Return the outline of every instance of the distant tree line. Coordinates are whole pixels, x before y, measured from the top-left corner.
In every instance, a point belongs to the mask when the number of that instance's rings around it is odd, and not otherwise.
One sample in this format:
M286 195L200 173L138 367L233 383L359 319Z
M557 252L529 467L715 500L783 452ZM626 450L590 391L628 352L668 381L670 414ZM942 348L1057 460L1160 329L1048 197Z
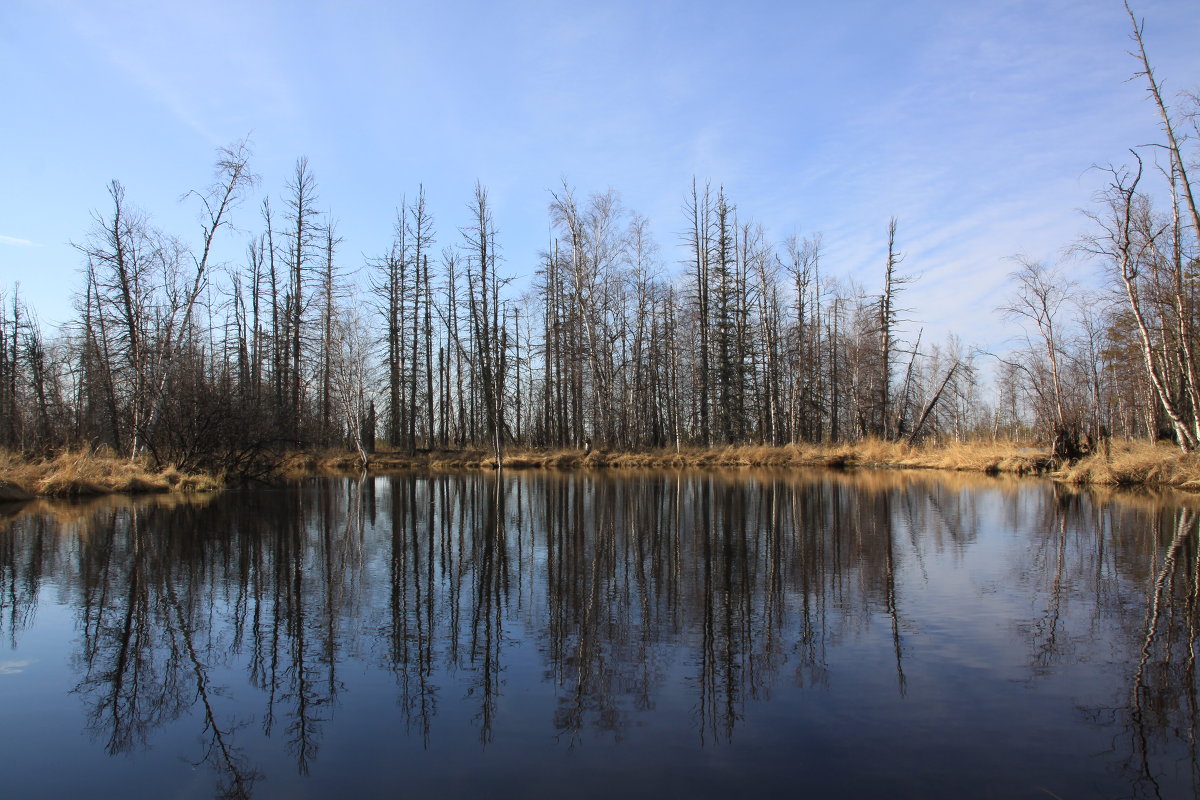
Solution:
M158 230L113 181L109 205L77 246L85 267L74 320L48 340L15 290L6 298L0 328L4 446L35 452L66 446L106 445L115 451L188 466L238 468L279 449L350 445L368 451L379 441L403 451L473 447L579 447L636 448L905 437L974 430L980 405L970 356L956 344L928 348L901 340L901 290L909 279L899 273L895 221L890 222L881 293L823 274L820 236L770 243L761 227L743 220L723 190L694 184L685 197L681 268L668 271L644 217L626 210L613 190L581 198L569 185L550 195L549 216L555 235L524 293L513 292L500 266L499 236L486 189L477 185L468 205L468 218L440 248L423 187L399 206L390 247L352 272L343 265L334 221L317 209L317 183L306 160L299 159L277 208L266 198L259 207L260 231L250 238L240 264L215 264L212 254L232 211L254 182L244 144L222 150L212 187L190 194L203 213L196 245Z
M77 246L84 267L74 320L48 336L12 287L0 303L0 445L34 453L69 446L100 446L190 468L252 470L283 449L352 446L365 454L379 442L404 451L473 447L597 447L628 449L758 443L985 436L1043 439L1068 452L1110 435L1169 437L1187 451L1200 445L1200 354L1196 318L1199 222L1187 133L1198 134L1195 96L1181 115L1169 108L1145 53L1140 26L1131 13L1137 57L1164 132L1150 165L1134 150L1135 166L1109 168L1110 183L1091 212L1092 228L1074 249L1106 272L1102 288L1084 292L1053 266L1021 260L1005 310L1027 333L1022 347L1001 357L990 400L979 387L980 356L955 340L930 345L907 317L898 224L890 220L878 286L872 291L829 270L820 234L774 242L719 188L694 182L683 195L679 247L666 257L656 244L647 219L626 209L613 189L582 196L567 184L549 195L550 242L530 284L518 294L501 265L500 237L486 188L477 184L457 229L437 231L422 188L399 205L390 247L351 269L345 262L333 217L319 209L318 184L306 159L299 159L277 206L265 198L240 263L215 263L216 244L255 183L244 143L221 150L211 187L188 194L200 211L200 227L190 241L163 232L112 183L109 204ZM1152 176L1170 191L1166 209L1146 192Z

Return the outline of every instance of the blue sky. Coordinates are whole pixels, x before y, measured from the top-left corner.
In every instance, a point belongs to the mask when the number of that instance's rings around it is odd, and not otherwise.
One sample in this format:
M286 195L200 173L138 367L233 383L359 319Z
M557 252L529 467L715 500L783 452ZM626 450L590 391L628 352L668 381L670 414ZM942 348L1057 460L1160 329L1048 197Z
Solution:
M5 124L0 125L0 288L15 284L49 324L67 318L81 260L68 243L84 239L93 211L107 208L106 184L115 177L163 229L194 239L196 211L178 198L209 180L215 148L249 134L261 183L236 216L242 231L227 239L227 258L239 258L264 193L278 202L296 157L308 156L322 204L339 223L342 265L352 269L387 248L396 206L424 183L442 246L456 240L476 178L490 189L508 271L527 277L547 239L547 194L565 179L583 193L615 187L627 207L648 215L668 267L685 256L675 245L684 226L681 205L693 176L724 186L741 214L763 224L773 238L822 231L826 245L824 269L878 289L889 217L897 216L905 269L920 276L904 302L929 338L953 331L967 341L997 347L1008 331L992 310L1003 301L1014 253L1053 260L1088 224L1080 213L1103 180L1090 166L1128 160L1127 147L1157 140L1156 119L1128 54L1128 22L1121 4L1107 0L959 2L614 2L610 3L494 2L116 2L7 0L0 8L0 66L4 79ZM1200 87L1200 0L1141 0L1134 9L1147 21L1147 46L1169 94Z

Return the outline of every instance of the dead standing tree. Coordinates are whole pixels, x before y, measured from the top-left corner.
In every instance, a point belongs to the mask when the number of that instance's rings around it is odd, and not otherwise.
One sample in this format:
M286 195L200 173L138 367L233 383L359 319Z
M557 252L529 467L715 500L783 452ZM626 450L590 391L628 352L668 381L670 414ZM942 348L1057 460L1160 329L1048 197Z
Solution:
M96 367L105 373L105 383L112 387L110 408L113 445L119 451L128 449L132 455L140 450L146 402L148 317L153 306L151 254L156 250L152 245L157 233L150 229L144 215L127 205L123 186L114 179L109 186L113 212L106 218L95 215L93 228L84 245L75 245L88 259L89 323L85 332L98 331L100 340L98 350L103 355Z
M485 415L484 427L499 468L502 464L505 428L504 407L507 341L505 326L501 325L499 290L504 282L497 275L496 231L486 189L477 181L473 199L469 206L473 219L472 226L462 230L467 246L470 324L472 336L471 362L480 384L472 388L482 396Z
M316 183L305 158L301 157L296 163L293 175L287 186L286 219L290 225L284 234L289 276L289 287L285 303L289 353L288 407L292 439L298 443L303 438L304 406L305 397L304 386L305 314L308 304L306 295L312 263L318 258L322 230L319 213L316 209Z
M1090 215L1101 231L1087 237L1080 246L1083 251L1103 258L1113 266L1120 280L1138 332L1143 362L1160 406L1169 419L1178 445L1185 453L1196 449L1200 436L1200 422L1195 405L1185 402L1197 392L1190 380L1195 370L1172 359L1164 338L1171 326L1162 322L1162 314L1155 314L1152 298L1146 298L1149 273L1154 272L1160 238L1168 231L1169 223L1158 224L1152 217L1147 199L1137 192L1143 173L1143 162L1136 152L1131 151L1137 163L1137 169L1109 168L1112 179L1103 197L1106 213Z
M340 433L355 448L364 469L368 466L370 453L374 452L374 404L368 398L368 389L372 382L369 356L372 345L369 329L352 302L336 309L330 328L328 368L332 407L340 417Z
M1161 408L1169 418L1179 447L1186 452L1200 447L1200 383L1193 344L1197 335L1187 263L1200 245L1200 215L1183 145L1186 141L1165 102L1161 86L1152 69L1145 46L1144 27L1125 2L1136 50L1132 53L1142 68L1133 78L1144 77L1167 141L1159 146L1167 151L1169 164L1166 174L1171 192L1171 220L1158 222L1150 211L1149 200L1137 191L1144 172L1142 159L1135 151L1136 170L1108 168L1113 178L1103 196L1107 211L1105 218L1092 215L1102 232L1085 241L1084 250L1106 257L1116 267L1138 330L1145 366Z
M713 205L708 184L700 193L693 177L690 195L683 207L691 228L686 232L686 242L690 248L693 286L694 313L698 334L698 341L693 349L694 355L696 433L700 442L706 447L712 443L710 347L712 304L710 293L710 261L713 249L712 232Z
M891 439L896 432L892 429L890 408L892 403L890 393L892 377L892 366L896 349L896 330L900 321L899 316L902 310L896 306L897 294L913 280L911 276L898 274L897 269L904 256L896 250L897 219L893 217L888 222L888 249L885 267L884 287L879 300L878 322L879 328L879 433L886 439Z
M412 312L410 362L408 394L406 399L407 415L407 440L410 453L415 451L418 439L417 424L418 412L422 405L420 394L422 369L424 370L425 396L426 445L431 447L433 438L432 349L432 317L430 311L432 300L430 293L428 250L435 241L432 227L433 221L427 209L423 185L418 190L416 201L408 208L407 218L404 223L411 246L412 284Z
M319 369L320 381L320 417L318 424L319 440L327 445L334 432L330 425L334 415L334 362L336 358L335 326L338 314L337 299L342 290L340 276L335 260L335 250L342 239L336 235L334 222L331 218L324 227L323 252L319 291L321 320L320 361Z
M1027 331L1026 336L1031 354L1044 350L1049 368L1050 387L1048 391L1028 367L1023 368L1036 394L1049 403L1053 411L1052 436L1052 458L1059 463L1073 460L1081 456L1079 422L1075 413L1069 413L1064 395L1061 366L1063 354L1063 345L1059 328L1059 313L1071 294L1073 284L1045 265L1028 259L1019 258L1019 268L1009 275L1016 283L1015 294L1001 310L1008 318L1023 322L1032 322L1041 343L1035 343Z
M402 200L393 229L393 240L388 254L370 262L371 275L371 289L377 300L377 308L383 320L385 349L384 356L387 374L386 384L387 442L392 448L400 445L406 431L406 405L403 397L405 348L406 342L404 335L406 300L405 284L409 259L406 222L407 204Z
M155 436L166 406L168 389L194 327L196 307L209 284L214 242L244 188L255 180L248 169L248 154L245 142L221 149L214 182L206 192L189 192L202 203L200 247L194 251L152 227L145 216L127 206L123 187L115 180L109 186L114 209L110 218L98 219L86 243L78 247L89 259L88 310L92 314L92 297L106 352L118 356L103 367L122 376L109 381L126 386L122 400L124 420L114 420L113 429L130 431L127 447L131 457L153 448Z
M239 199L242 191L255 182L256 178L249 170L247 144L243 141L221 150L214 182L205 193L191 192L191 196L198 198L204 209L201 218L201 246L199 252L188 252L193 268L190 275L182 280L173 275L165 280L168 302L163 331L158 340L159 352L157 358L162 365L154 390L152 411L147 426L147 440L151 442L167 401L167 388L174 375L186 338L191 335L195 310L202 292L208 289L214 243L220 228L229 224L228 215Z

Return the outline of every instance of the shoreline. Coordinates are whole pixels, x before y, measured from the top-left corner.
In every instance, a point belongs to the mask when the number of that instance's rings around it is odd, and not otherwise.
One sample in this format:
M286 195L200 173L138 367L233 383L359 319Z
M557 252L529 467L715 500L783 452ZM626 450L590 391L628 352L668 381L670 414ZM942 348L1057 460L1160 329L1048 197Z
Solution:
M217 476L181 472L173 467L157 470L141 460L122 458L110 453L82 451L68 451L46 459L29 458L19 454L0 453L0 502L20 502L42 497L57 498L74 498L121 494L179 493L184 494L216 492L225 487L225 482Z
M503 469L603 470L648 469L732 469L753 467L856 469L914 469L1045 477L1074 485L1169 487L1200 492L1200 453L1184 454L1172 445L1133 441L1112 442L1107 454L1096 452L1060 469L1053 469L1049 450L1016 442L957 442L925 446L869 440L852 443L769 446L746 445L644 451L518 450L503 455ZM368 474L418 470L496 470L496 456L483 450L433 451L411 454L383 451L371 455L367 470ZM280 472L288 476L361 469L359 457L354 453L308 454L292 455Z
M670 449L635 452L558 450L519 450L503 455L504 470L561 470L733 469L746 468L912 469L1046 477L1069 484L1180 489L1200 492L1200 454L1184 454L1171 445L1134 441L1113 441L1107 455L1097 452L1058 470L1052 469L1049 451L1017 442L954 442L924 446L868 440L853 443ZM0 502L17 502L42 497L83 497L109 494L200 493L220 491L227 484L221 476L182 473L171 467L157 471L146 463L100 452L68 452L40 461L13 454L0 454ZM368 474L413 471L496 470L496 457L482 450L432 451L412 453L382 451L372 454L367 469ZM292 453L283 460L277 474L283 479L332 472L362 471L358 454L346 451Z

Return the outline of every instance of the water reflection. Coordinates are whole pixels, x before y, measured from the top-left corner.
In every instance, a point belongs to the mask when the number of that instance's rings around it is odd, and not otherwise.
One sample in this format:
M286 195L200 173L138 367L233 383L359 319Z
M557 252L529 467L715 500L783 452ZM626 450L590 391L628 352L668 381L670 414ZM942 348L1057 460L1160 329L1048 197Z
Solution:
M620 743L669 696L687 699L678 723L689 726L699 747L727 747L756 707L785 693L825 692L838 672L838 653L878 640L887 650L893 697L908 698L911 683L935 675L922 648L932 624L925 593L981 548L1005 547L1007 578L986 590L1026 611L1005 623L1020 655L1024 682L1033 688L1081 662L1112 666L1088 675L1097 689L1080 702L1080 723L1108 730L1123 791L1149 798L1200 785L1196 668L1198 571L1197 511L1187 503L1088 493L1044 483L894 473L697 473L641 475L463 474L310 480L282 490L235 493L200 502L156 499L63 506L34 504L0 525L0 629L15 652L36 621L38 604L54 601L71 608L76 630L72 666L89 733L111 755L141 752L168 726L186 720L201 741L188 758L215 770L219 796L250 797L262 783L272 743L282 748L300 776L315 771L327 730L350 678L366 671L390 676L391 702L406 735L432 745L442 713L466 712L480 746L493 745L510 690L541 687L556 747L574 748L589 735Z

